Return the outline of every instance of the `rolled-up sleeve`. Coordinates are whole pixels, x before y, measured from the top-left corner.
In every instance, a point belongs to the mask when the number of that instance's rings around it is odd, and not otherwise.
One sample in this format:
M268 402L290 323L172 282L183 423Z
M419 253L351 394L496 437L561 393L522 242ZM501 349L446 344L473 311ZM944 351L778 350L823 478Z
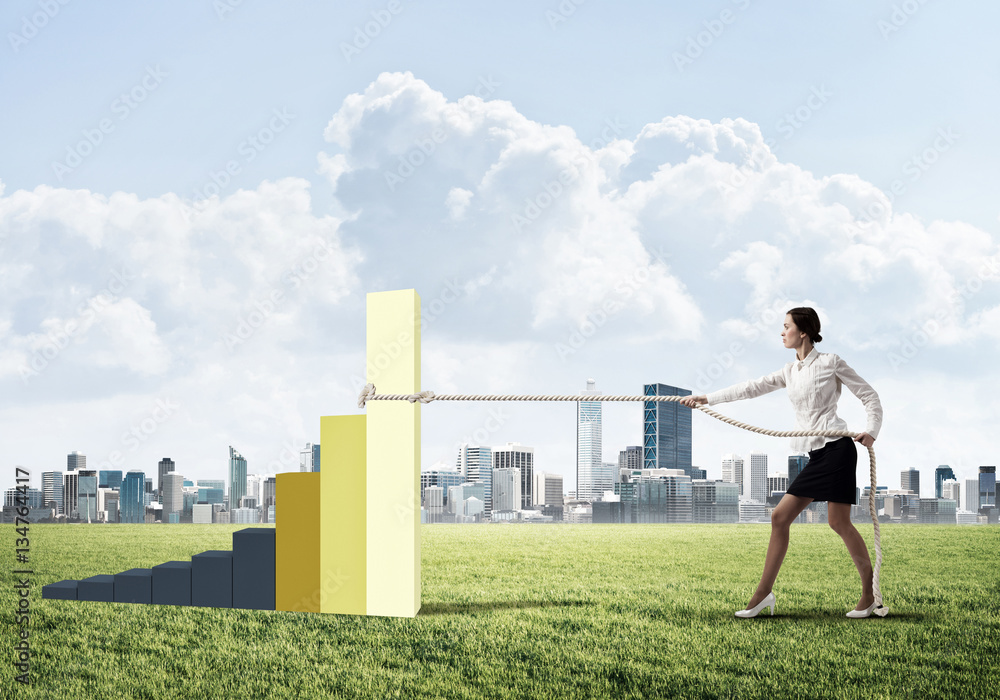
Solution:
M772 392L785 387L786 381L783 368L757 379L745 381L705 395L709 405L752 398Z
M856 396L861 400L866 410L867 418L866 432L874 438L877 438L882 422L882 407L877 392L838 356L835 363L835 369L836 377Z

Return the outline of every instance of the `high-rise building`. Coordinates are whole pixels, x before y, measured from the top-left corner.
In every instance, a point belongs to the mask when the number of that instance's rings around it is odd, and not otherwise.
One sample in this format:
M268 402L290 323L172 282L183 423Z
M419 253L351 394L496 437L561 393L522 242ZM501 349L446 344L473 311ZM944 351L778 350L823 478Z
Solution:
M482 482L484 487L483 506L483 520L489 520L492 512L492 449L488 446L472 446L463 442L459 447L456 468L468 482Z
M979 507L983 509L995 507L997 505L996 498L996 466L980 466L978 477Z
M521 487L522 479L521 470L517 467L493 467L493 493L494 513L517 511L523 509Z
M157 496L161 504L162 504L164 497L164 476L168 473L176 471L176 466L173 460L169 457L165 457L159 462L158 467Z
M183 475L175 472L168 472L162 476L163 490L161 498L162 508L163 506L162 516L163 522L168 522L168 516L173 513L181 514L184 506L183 497Z
M320 444L313 444L312 449L313 453L312 457L313 471L320 472L321 463L321 459Z
M768 457L766 453L754 451L750 453L750 497L752 501L759 503L764 503L768 494L766 492L766 480Z
M99 470L98 474L99 478L99 488L103 488L120 489L122 481L122 470Z
M445 490L440 486L427 486L424 490L424 508L427 515L427 522L432 523L440 522L445 506Z
M623 450L619 452L618 469L626 469L633 470L642 468L642 446L628 446Z
M77 471L82 469L86 469L86 456L77 451L72 451L67 458L67 471L72 472Z
M239 507L241 498L246 495L247 485L247 462L239 452L231 446L229 448L230 455L229 464L229 506L230 510L234 509Z
M980 506L979 477L965 480L965 491L964 510L973 513L978 513Z
M530 510L532 506L532 492L533 488L532 477L534 470L534 448L522 446L520 442L509 442L503 447L495 447L491 449L494 475L498 468L518 468L520 476L519 492L520 496L519 505L515 506L512 510Z
M956 510L961 509L960 486L958 481L954 479L945 479L941 485L941 498L953 500L956 502Z
M119 496L120 522L125 523L142 523L146 520L144 516L145 510L144 496L145 482L145 476L142 471L130 470L124 477Z
M942 493L942 483L947 479L955 480L956 478L954 473L951 467L947 465L939 465L935 470L935 498L943 498Z
M643 401L643 469L681 469L686 476L691 477L692 461L691 410L677 402ZM644 384L643 396L690 396L692 391L660 383Z
M312 472L319 470L315 468L314 461L314 445L311 443L306 443L305 447L300 451L299 470L301 472Z
M57 514L64 514L63 481L63 472L57 471L42 472L42 481L43 507L54 508Z
M790 485L806 466L808 464L809 458L807 454L797 454L788 456L788 484Z
M79 510L78 509L79 473L75 470L66 472L63 476L63 482L64 486L63 493L63 511L67 518L73 519L78 517Z
M901 472L901 489L905 491L909 490L919 497L920 492L919 475L919 471L912 468Z
M94 522L98 521L97 508L98 478L96 470L90 470L76 469L77 481L77 512L81 521Z
M743 497L744 491L744 461L740 455L730 453L722 456L722 482L738 484L739 488L738 494Z
M268 508L276 505L276 476L269 476L264 483L263 508L265 516Z
M563 476L558 474L539 472L535 471L533 477L533 508L540 509L545 516L552 516L555 521L562 520L564 511ZM614 483L608 490L613 490Z
M577 443L576 488L579 500L597 500L602 494L595 481L602 471L602 406L600 401L577 401ZM603 393L596 389L595 379L587 379L587 389L580 392L580 396L597 396Z

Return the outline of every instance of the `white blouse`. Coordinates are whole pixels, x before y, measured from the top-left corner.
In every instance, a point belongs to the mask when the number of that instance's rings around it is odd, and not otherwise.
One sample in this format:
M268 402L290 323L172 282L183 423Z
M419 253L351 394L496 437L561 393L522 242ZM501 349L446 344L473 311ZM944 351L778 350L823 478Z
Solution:
M814 346L805 359L792 361L779 370L767 375L706 394L708 405L752 398L786 387L796 415L796 430L851 430L845 421L835 413L841 393L841 385L845 384L864 404L867 414L866 432L874 438L878 436L882 420L882 408L876 391L836 354L818 352ZM817 450L828 442L841 439L837 437L792 437L790 442L792 450L802 452Z

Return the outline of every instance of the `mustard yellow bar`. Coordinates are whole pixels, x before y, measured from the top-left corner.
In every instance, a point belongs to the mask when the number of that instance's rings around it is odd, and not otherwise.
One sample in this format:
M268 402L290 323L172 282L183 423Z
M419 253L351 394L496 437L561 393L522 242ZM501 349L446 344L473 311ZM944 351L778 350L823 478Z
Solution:
M275 592L275 610L302 612L320 612L320 473L304 473L292 472L276 474Z
M367 565L367 615L415 617L421 605L419 507L420 403L404 401L371 401L366 403L367 425L366 521ZM367 381L374 383L378 394L420 392L420 298L414 289L367 293ZM323 470L326 470L326 449L323 445Z
M319 490L321 495L320 548L321 613L366 614L366 467L366 414L323 416L320 420L320 441L322 452L322 479Z

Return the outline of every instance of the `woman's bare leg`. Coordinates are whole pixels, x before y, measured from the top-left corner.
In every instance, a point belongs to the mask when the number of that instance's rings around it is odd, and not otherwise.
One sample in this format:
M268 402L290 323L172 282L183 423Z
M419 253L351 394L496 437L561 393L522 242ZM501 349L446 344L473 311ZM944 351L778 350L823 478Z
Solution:
M862 595L855 610L862 610L868 607L874 602L873 583L873 569L869 552L863 537L850 520L850 504L838 503L829 503L829 524L843 539L860 575L862 584Z
M814 499L785 494L782 499L772 512L771 516L772 526L770 540L765 560L765 565L760 582L747 607L749 609L760 603L771 591L787 551L789 541L790 525L796 518Z

